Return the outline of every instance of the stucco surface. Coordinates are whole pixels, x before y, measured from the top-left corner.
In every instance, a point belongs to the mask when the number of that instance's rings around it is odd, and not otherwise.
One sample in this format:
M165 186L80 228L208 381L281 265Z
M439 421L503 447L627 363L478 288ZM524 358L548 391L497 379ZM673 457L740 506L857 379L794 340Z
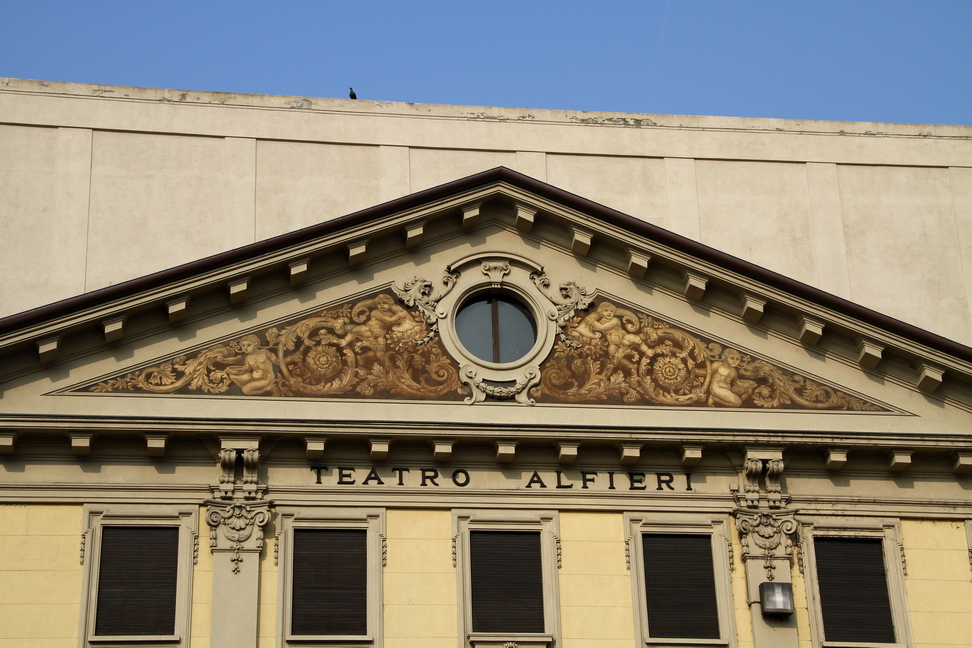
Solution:
M0 206L0 230L8 244L0 261L0 316L8 315L332 218L502 164L962 343L972 344L972 172L972 127L884 124L570 112L225 94L35 82L0 79L0 185L6 200Z

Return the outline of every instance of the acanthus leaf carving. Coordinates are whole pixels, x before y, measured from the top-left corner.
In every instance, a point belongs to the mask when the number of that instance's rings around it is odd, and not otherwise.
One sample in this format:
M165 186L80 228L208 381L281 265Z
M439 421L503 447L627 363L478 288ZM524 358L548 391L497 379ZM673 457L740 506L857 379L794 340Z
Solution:
M207 500L206 521L210 527L210 546L213 551L226 550L234 552L230 560L234 563L233 572L239 574L242 561L241 551L258 552L263 549L264 543L263 526L270 520L269 501L264 501L247 503L216 500ZM225 540L227 547L221 546L220 535Z
M758 512L745 509L740 509L735 512L737 529L739 533L743 561L762 560L767 580L771 581L775 579L774 572L777 561L789 561L793 553L792 535L796 533L798 525L791 512Z

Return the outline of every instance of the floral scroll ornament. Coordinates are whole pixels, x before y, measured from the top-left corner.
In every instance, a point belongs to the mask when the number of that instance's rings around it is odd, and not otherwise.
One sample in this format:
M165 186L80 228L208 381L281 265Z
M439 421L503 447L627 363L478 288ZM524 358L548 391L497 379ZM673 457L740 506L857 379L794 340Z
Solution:
M790 537L797 532L797 523L791 513L771 513L740 510L736 512L737 526L741 539L743 561L754 559L763 560L767 580L774 581L775 562L783 560L789 561L794 547Z
M252 504L232 503L211 500L207 502L208 508L206 519L210 527L210 545L213 550L220 548L218 529L222 529L222 533L234 555L230 560L234 563L233 573L239 574L242 561L241 551L252 551L257 552L263 549L264 541L262 527L270 520L269 502L260 502Z

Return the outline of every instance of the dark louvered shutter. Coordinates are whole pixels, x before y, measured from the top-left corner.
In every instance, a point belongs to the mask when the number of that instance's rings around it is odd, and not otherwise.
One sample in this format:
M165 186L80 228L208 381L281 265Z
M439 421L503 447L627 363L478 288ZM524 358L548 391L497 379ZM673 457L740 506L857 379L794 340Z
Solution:
M291 632L295 635L367 635L367 531L363 529L295 529L294 536L293 578Z
M541 633L545 631L544 621L541 541L540 532L498 531L470 531L472 606L472 624L474 632Z
M895 643L895 637L886 577L882 540L863 538L829 538L819 537L814 539L814 546L818 585L820 594L825 641Z
M96 607L95 635L173 635L175 631L178 561L179 528L151 526L103 526Z
M720 634L713 567L711 535L669 534L643 534L647 612L650 638L681 638L720 639Z

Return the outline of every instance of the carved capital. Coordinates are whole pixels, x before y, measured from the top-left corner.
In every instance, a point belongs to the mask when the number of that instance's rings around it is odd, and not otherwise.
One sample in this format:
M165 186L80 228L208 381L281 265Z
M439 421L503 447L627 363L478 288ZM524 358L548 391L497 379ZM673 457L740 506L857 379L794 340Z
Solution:
M244 552L260 552L264 545L263 526L270 520L269 501L246 503L217 500L206 500L207 508L206 520L210 528L210 547L213 552L222 551L233 552L234 573L239 573L243 559L240 554Z
M751 560L762 560L767 580L774 580L775 561L789 561L793 551L792 535L796 533L797 523L793 516L793 512L758 512L741 509L735 512L736 524L742 549L742 558L744 562Z

